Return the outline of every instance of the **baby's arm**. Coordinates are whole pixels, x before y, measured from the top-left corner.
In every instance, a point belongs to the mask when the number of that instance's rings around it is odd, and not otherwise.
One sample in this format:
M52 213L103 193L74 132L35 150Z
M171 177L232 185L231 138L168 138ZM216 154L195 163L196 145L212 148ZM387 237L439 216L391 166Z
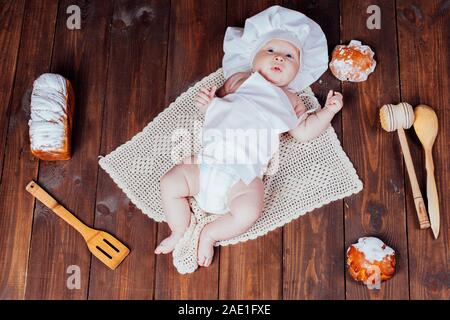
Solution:
M224 84L218 90L216 86L213 86L209 89L205 88L201 88L196 97L194 101L195 106L199 108L202 113L205 113L209 105L214 97L218 97L221 98L227 95L227 94L235 92L242 82L249 76L249 72L239 72L234 74L226 80Z
M343 106L343 102L342 95L337 92L329 91L326 102L324 108L310 115L301 123L295 128L288 132L297 140L301 142L307 142L317 137L327 129L330 123L334 116Z

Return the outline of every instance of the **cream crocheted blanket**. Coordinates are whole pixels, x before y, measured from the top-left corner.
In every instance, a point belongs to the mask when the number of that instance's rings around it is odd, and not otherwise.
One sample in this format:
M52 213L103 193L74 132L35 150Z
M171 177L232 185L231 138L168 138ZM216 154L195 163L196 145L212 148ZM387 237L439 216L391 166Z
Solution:
M352 164L343 150L332 126L321 135L308 143L300 143L287 134L281 135L279 152L272 158L264 178L265 192L263 214L250 230L239 236L225 241L218 242L216 246L233 244L257 238L313 210L331 202L349 196L362 190L362 184ZM142 130L131 139L106 156L100 156L99 164L140 210L151 218L159 222L165 221L160 195L160 178L177 163L184 158L200 151L200 140L199 136L204 117L193 104L194 98L200 87L220 86L225 82L221 68L203 79L181 95ZM183 274L197 270L197 246L200 233L204 225L216 219L217 215L205 213L198 206L194 198L190 198L192 213L190 225L185 234L173 251L173 262L178 271ZM320 105L309 87L299 93L309 112L317 111Z

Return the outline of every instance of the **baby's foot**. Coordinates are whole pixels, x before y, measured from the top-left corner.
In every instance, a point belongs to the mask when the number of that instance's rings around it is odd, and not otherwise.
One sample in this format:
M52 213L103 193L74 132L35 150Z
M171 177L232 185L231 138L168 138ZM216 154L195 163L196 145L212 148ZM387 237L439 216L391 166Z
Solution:
M198 248L198 264L201 266L207 267L211 264L214 253L214 245L216 241L209 236L207 232L206 233L204 228L200 235L199 243Z
M172 234L168 237L163 240L154 251L155 254L159 254L161 253L165 254L169 253L173 251L178 241L182 238L183 234L182 232L172 232Z

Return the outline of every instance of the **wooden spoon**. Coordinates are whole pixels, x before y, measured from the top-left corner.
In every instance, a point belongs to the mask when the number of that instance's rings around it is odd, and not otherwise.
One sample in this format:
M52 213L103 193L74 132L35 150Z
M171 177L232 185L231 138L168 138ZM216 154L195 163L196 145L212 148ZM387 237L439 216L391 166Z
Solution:
M437 115L431 107L424 105L419 105L414 109L415 116L415 120L413 125L416 133L424 148L425 154L427 177L427 187L428 211L430 218L431 228L433 232L435 239L437 239L439 234L440 224L439 202L434 173L434 166L432 154L432 148L438 132L438 122Z

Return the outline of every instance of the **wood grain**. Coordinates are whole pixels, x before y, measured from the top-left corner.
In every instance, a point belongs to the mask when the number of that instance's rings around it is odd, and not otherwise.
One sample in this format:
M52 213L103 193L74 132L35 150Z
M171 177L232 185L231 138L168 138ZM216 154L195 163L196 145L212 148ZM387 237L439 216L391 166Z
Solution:
M343 200L339 200L316 210L284 226L284 234L283 253L284 257L283 286L283 299L345 299L345 281L344 274L345 270L344 245ZM327 37L329 54L339 42L339 2L317 1L310 3L299 1L285 1L284 5L289 8L300 11L319 24ZM328 70L311 87L323 106L328 90L335 90L341 93L341 83ZM338 136L342 140L342 113L338 113L333 120L332 124ZM347 107L344 100L344 109Z
M450 299L449 254L450 240L449 193L450 169L449 78L450 74L449 2L445 0L363 0L359 1L247 0L174 0L170 1L144 0L88 1L83 0L37 1L1 1L0 10L0 272L0 299L345 299ZM171 255L155 256L152 250L170 232L166 224L158 224L141 213L98 165L96 156L107 154L132 137L178 96L196 82L221 66L223 37L227 26L243 26L245 19L273 4L278 4L301 11L321 25L327 37L330 52L336 44L356 39L373 47L378 66L366 82L342 84L327 71L312 87L322 105L329 89L343 90L345 107L331 122L365 187L361 193L325 206L265 236L246 243L216 249L213 264L188 275L180 275L173 267ZM379 106L406 101L414 106L421 103L434 107L439 119L439 132L433 153L441 213L441 235L434 241L430 230L420 230L397 136L382 130L378 118ZM41 74L48 71L62 74L74 84L76 104L73 137L73 159L63 162L39 162L29 151L28 127L30 95L33 81ZM26 184L35 179L66 207L88 224L112 233L131 248L131 255L113 272L91 255L79 235L25 191ZM380 238L397 251L397 274L376 292L350 279L345 267L345 249L360 237L369 235ZM425 161L419 140L412 129L406 132L422 194L426 195ZM66 27L67 7L72 4L80 5L82 13L82 30L69 31ZM381 8L381 30L366 29L367 7L375 4ZM68 265L79 265L81 273L81 290L69 290L66 286Z
M26 1L25 12L19 52L16 68L17 72L12 93L8 126L8 135L4 153L3 176L0 188L0 273L2 277L0 284L0 299L23 299L25 295L25 287L27 272L27 265L33 217L34 198L24 190L26 185L31 179L36 179L38 170L38 160L32 156L29 147L28 123L29 117L29 99L33 81L41 74L49 70L51 59L58 3L57 1Z
M345 238L346 248L363 236L377 236L394 249L397 255L397 273L392 279L382 285L380 290L369 290L363 285L352 280L347 271L346 276L346 285L347 299L409 299L408 280L408 263L404 181L404 172L400 147L396 134L384 132L379 122L379 108L386 103L398 102L400 98L398 75L397 46L394 1L354 1L342 0L341 5L341 40L346 45L351 39L357 39L368 45L374 50L377 63L374 73L370 75L367 81L358 83L343 82L343 91L346 102L343 111L343 145L353 163L363 182L364 188L362 192L346 200L349 207L345 207ZM370 16L366 12L368 5L378 5L381 10L381 29L369 30L366 26L366 19Z
M109 25L112 13L112 5L108 2L92 2L65 0L60 2L57 26L55 37L51 72L59 74L69 79L74 89L75 101L72 136L73 147L71 160L65 161L40 161L38 183L43 187L59 202L82 221L91 226L94 218L95 192L98 172L97 157L100 148L101 130L107 71L109 32ZM35 210L27 282L26 299L86 299L88 294L90 260L91 255L81 235L39 202ZM81 7L81 30L69 30L66 25L67 16L66 11L71 4ZM80 271L80 290L69 289L66 285L67 278L72 274L67 272L69 266L78 266Z
M225 19L226 5L225 1L187 0L176 0L171 3L169 44L167 67L166 94L165 105L169 105L176 97L202 78L220 67L222 55L222 41L225 29ZM192 274L182 275L177 272L173 265L171 254L157 256L156 270L155 299L216 299L218 295L218 278L219 254L216 248L213 264L206 268L201 268ZM158 243L171 233L166 223L158 225Z
M166 63L169 8L169 3L165 1L116 1L111 24L111 41L109 57L108 77L101 148L101 156L109 153L141 131L163 107ZM114 235L130 248L130 254L115 271L111 271L99 261L92 258L89 293L89 299L153 299L155 260L153 251L155 247L156 224L134 206L126 196L114 183L109 175L101 169L98 180L95 214L95 228L106 230Z
M9 109L16 70L17 63L17 59L22 28L22 24L24 12L24 1L4 1L0 6L0 81L0 184L2 180L4 154L7 134L9 115Z
M406 195L409 254L410 286L410 299L437 299L450 300L449 254L450 240L449 234L450 222L449 214L450 206L449 192L450 188L450 95L448 91L450 84L450 40L448 35L450 14L449 1L403 1L397 1L397 21L399 37L399 51L401 94L403 100L408 102L414 107L421 103L431 106L438 115L439 131L433 150L436 182L440 201L440 210L441 214L440 225L441 232L438 239L434 240L431 229L420 230L415 216L414 205L408 181ZM426 202L426 178L424 153L420 143L412 129L408 137L412 156L416 170L418 181Z

